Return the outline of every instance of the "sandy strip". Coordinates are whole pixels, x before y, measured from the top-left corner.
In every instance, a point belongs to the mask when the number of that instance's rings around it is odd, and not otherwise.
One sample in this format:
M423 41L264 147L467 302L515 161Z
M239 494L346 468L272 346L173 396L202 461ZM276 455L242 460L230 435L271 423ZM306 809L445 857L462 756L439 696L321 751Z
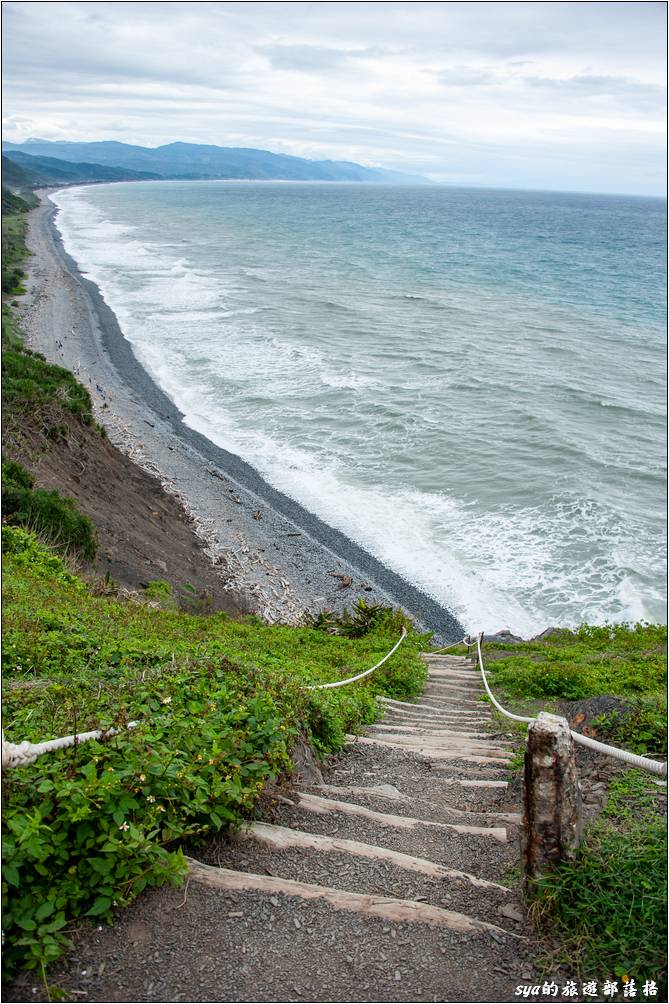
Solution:
M30 214L27 242L32 254L28 267L27 293L19 299L19 318L30 347L73 371L90 391L98 420L106 427L111 441L137 463L158 477L168 491L178 497L191 516L211 558L229 580L230 588L248 596L253 608L266 620L298 623L306 611L343 608L362 596L367 600L401 606L423 627L434 631L438 641L456 640L465 633L453 615L347 538L265 482L254 468L185 425L178 409L139 364L97 286L83 275L66 252L53 221L56 210L47 193L41 193L41 205ZM338 576L349 576L353 584L344 589Z

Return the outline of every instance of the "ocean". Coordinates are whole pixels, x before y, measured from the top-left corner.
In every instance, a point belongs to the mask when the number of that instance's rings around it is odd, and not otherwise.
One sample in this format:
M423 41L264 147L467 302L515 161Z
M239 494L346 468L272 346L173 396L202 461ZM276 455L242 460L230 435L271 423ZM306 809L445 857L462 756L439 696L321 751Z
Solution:
M187 424L255 466L268 482L341 531L452 611L468 630L508 628L526 637L550 625L666 619L665 200L557 193L339 184L174 181L115 184L61 190L53 196L65 247L112 308L139 361L184 414Z

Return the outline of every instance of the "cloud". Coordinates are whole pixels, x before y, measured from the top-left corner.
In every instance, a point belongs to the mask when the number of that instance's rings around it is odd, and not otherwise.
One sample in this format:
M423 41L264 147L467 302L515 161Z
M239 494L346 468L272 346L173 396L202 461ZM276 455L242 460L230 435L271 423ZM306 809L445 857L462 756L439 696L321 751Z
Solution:
M346 50L330 48L323 46L301 44L299 45L279 45L260 47L256 50L267 58L274 69L308 73L319 73L350 68L355 61L370 55L379 55L379 50L373 47L357 50Z
M664 10L656 3L219 3L9 2L4 4L4 101L6 138L118 139L149 145L181 140L264 147L318 157L345 158L475 183L629 191L659 191L664 159Z
M446 87L471 87L488 86L499 82L499 78L497 74L481 68L460 65L462 66L454 66L441 71L438 75L439 82Z
M666 88L657 84L644 83L638 80L619 76L588 74L582 74L564 78L557 78L534 76L525 77L524 82L530 87L555 93L561 98L592 99L607 98L628 106L630 109L662 112L666 103Z

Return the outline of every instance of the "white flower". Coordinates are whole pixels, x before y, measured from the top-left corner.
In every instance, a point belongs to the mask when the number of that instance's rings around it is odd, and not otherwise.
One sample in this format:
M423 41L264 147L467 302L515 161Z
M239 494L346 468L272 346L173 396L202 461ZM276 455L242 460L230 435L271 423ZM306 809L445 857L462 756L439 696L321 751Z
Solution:
M119 827L119 830L126 832L130 828L128 823L124 821Z
M146 800L150 803L154 803L155 801L155 796L151 795L149 795Z
M169 696L162 698L162 703L166 705L171 703L172 698Z

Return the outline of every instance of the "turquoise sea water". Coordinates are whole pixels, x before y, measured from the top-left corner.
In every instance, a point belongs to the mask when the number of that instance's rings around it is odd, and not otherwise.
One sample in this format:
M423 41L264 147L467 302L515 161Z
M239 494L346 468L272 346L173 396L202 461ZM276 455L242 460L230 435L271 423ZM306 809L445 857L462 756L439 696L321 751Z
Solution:
M461 189L271 183L147 182L62 190L54 198L66 249L99 286L139 359L185 414L187 423L256 466L268 481L338 528L454 611L468 629L508 627L524 635L553 624L665 618L665 201L656 199Z

